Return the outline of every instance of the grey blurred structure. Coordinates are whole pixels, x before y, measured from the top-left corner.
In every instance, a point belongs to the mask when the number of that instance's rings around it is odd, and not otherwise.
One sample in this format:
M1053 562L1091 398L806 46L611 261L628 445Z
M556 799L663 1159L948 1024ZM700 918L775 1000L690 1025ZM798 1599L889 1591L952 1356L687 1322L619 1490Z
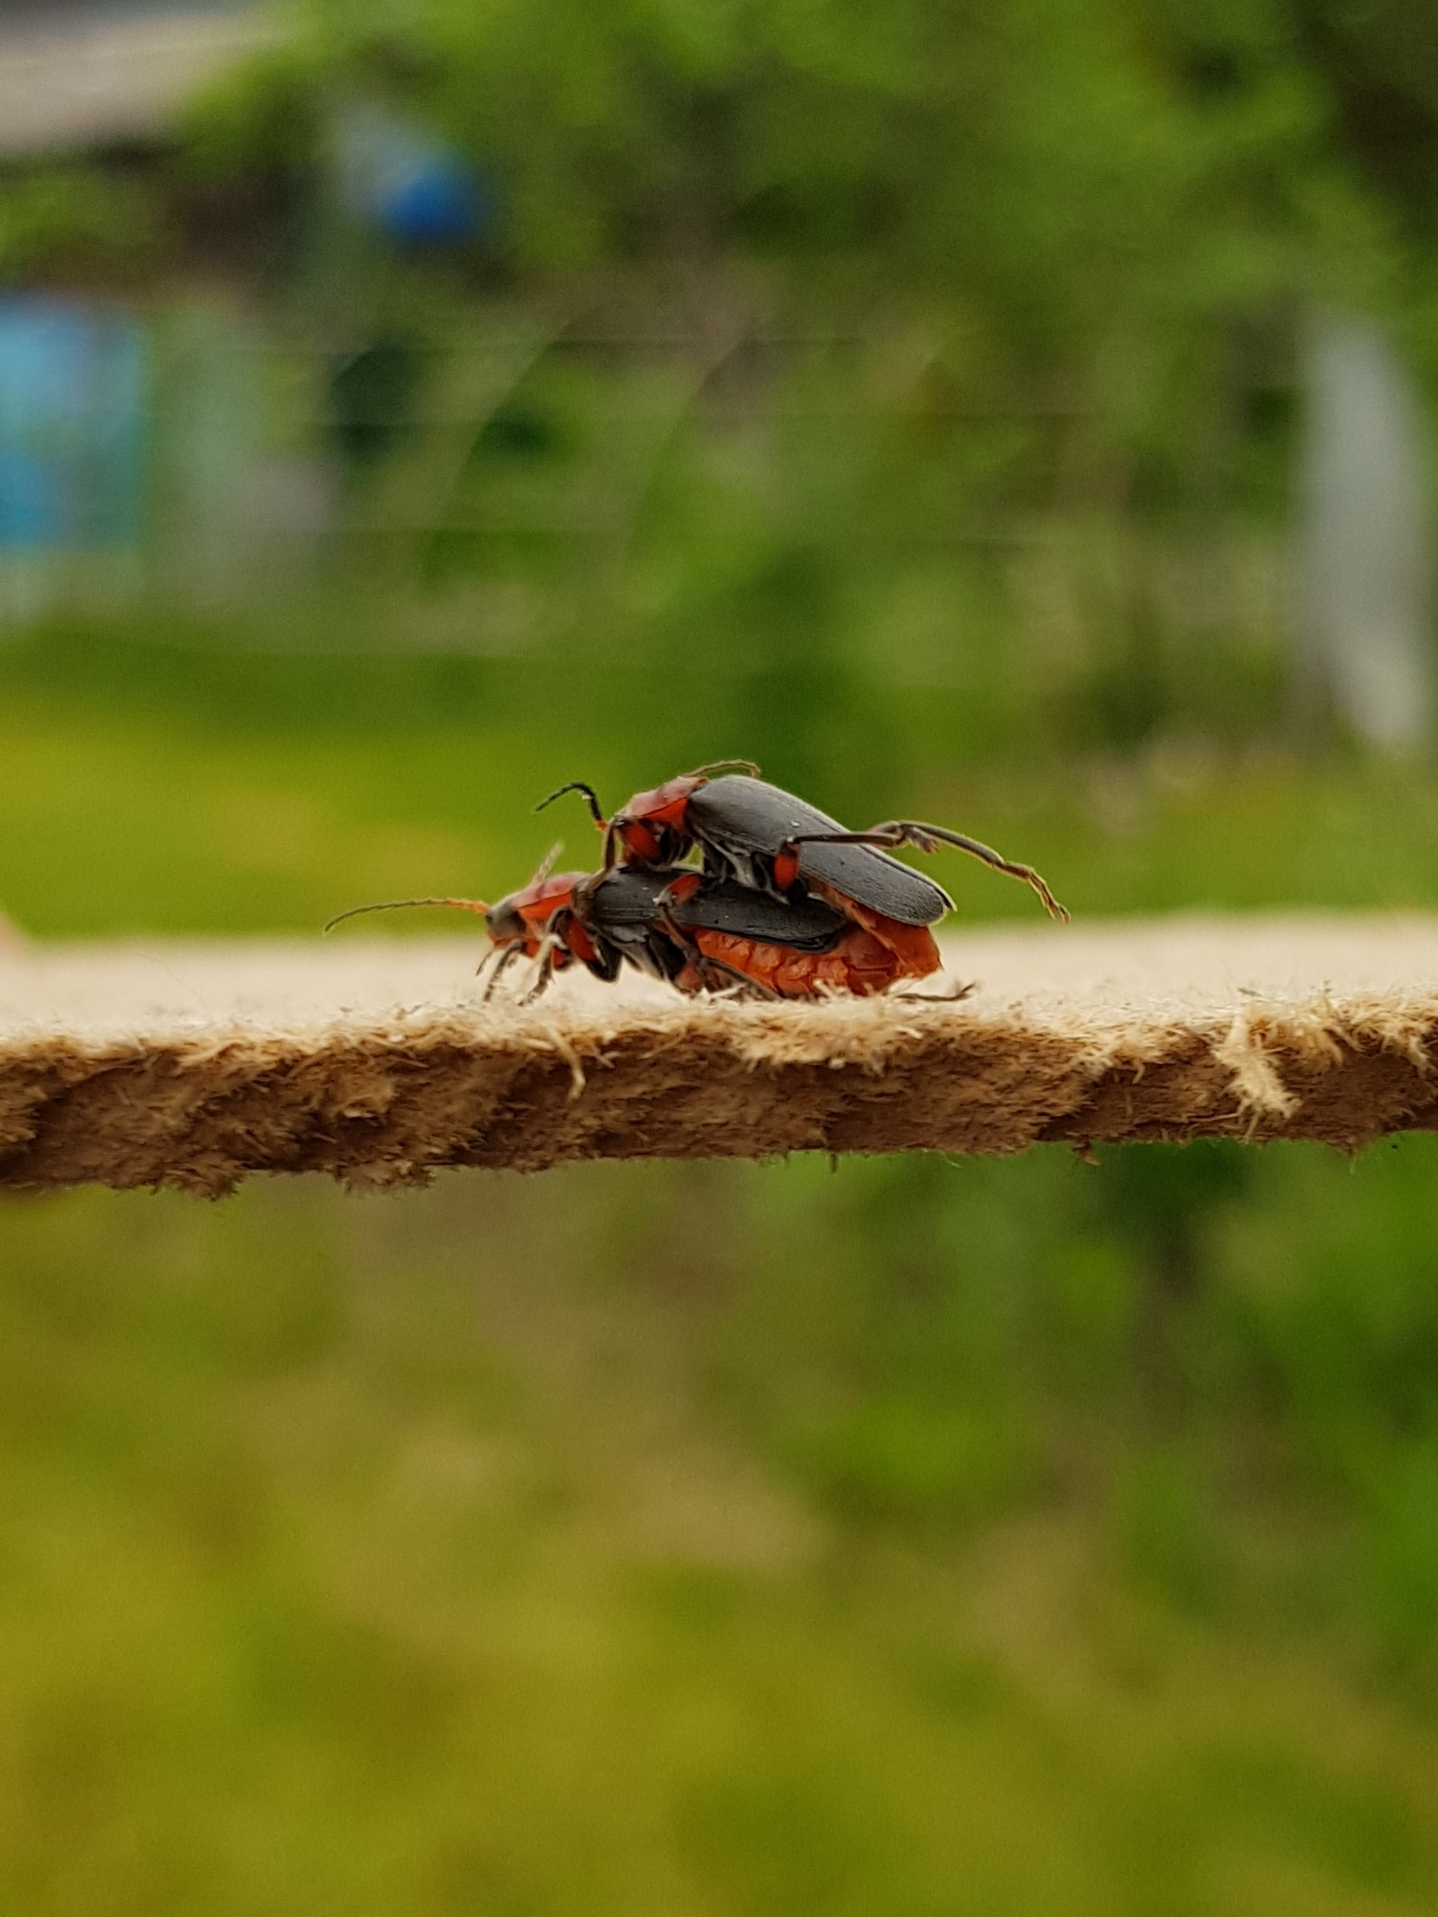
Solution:
M1360 736L1380 749L1400 752L1420 750L1431 738L1433 689L1431 514L1425 421L1420 396L1385 330L1374 323L1332 315L1314 319L1305 346L1308 420L1302 465L1297 557L1301 661L1310 707L1325 695Z
M154 523L148 556L151 588L186 602L219 605L275 598L302 585L313 570L333 529L337 510L337 478L330 459L304 445L311 436L308 417L287 437L273 387L286 385L284 357L272 346L260 316L217 298L178 299L152 326L157 362L153 407L154 448L150 489ZM302 355L287 368L292 382Z
M254 5L241 0L130 0L0 0L0 160L149 140L162 135L169 117L199 85L267 41L272 31Z

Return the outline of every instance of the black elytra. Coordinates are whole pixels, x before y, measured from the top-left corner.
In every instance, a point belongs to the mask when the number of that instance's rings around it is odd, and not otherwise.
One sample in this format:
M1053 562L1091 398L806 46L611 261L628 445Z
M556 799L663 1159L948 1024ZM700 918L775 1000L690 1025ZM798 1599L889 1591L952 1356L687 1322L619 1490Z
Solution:
M850 921L814 897L790 903L734 882L705 878L692 892L688 889L699 876L690 868L624 866L593 875L575 887L571 912L593 941L598 962L588 967L602 978L613 979L625 960L647 974L673 981L693 955L682 935L697 930L719 931L758 944L778 945L806 953L823 953L833 948ZM677 881L684 896L666 896Z
M755 859L770 861L789 846L811 834L847 834L848 828L805 801L765 781L742 775L727 775L709 781L692 794L687 803L688 822L709 858L711 853L740 883L756 887L770 881ZM952 901L941 886L875 847L861 844L799 843L796 848L800 877L822 883L859 904L903 924L919 926L938 922L952 907Z
M673 902L667 910L671 922L680 929L713 930L761 944L778 945L805 953L823 953L832 949L851 922L842 914L815 897L803 897L790 902L730 880L707 881L692 896Z

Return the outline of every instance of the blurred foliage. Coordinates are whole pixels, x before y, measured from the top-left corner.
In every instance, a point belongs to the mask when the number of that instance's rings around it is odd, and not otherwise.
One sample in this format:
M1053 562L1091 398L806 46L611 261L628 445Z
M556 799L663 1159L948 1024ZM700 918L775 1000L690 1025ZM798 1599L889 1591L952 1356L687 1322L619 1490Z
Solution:
M244 284L268 315L260 360L306 362L283 404L256 392L251 417L289 411L270 437L342 464L345 480L309 608L264 606L260 622L303 644L302 626L421 652L543 653L569 666L600 653L674 686L701 660L732 667L736 709L778 771L800 780L904 750L865 688L872 670L964 688L967 715L952 752L1041 744L1122 752L1164 736L1269 737L1285 723L1284 537L1297 410L1296 338L1316 303L1385 312L1438 387L1438 286L1421 212L1431 37L1403 10L1292 0L1171 6L1167 0L893 0L863 9L843 0L526 6L507 0L303 0L286 12L290 37L214 84L144 180L75 168L9 175L18 273L43 271L46 251L93 279L143 226L155 281ZM336 126L356 102L451 139L483 173L495 219L467 245L408 250L358 229L337 186ZM256 553L208 589L262 601L274 570ZM156 523L184 482L157 472ZM152 601L179 590L160 559Z
M1005 0L987 8L904 0L873 7L777 0L720 9L683 0L599 6L424 0L399 12L378 0L306 0L293 43L222 86L191 117L187 149L212 178L319 161L325 103L350 92L382 97L444 129L497 178L504 223L487 244L510 272L567 275L622 263L752 259L774 270L799 310L831 320L907 305L960 348L937 370L971 392L1037 377L1113 407L1107 426L1130 438L1212 390L1218 355L1235 348L1212 323L1258 317L1298 298L1369 298L1398 291L1404 254L1394 229L1404 185L1370 160L1352 100L1362 64L1414 104L1438 83L1413 20L1393 39L1395 11L1282 4L1170 6L1163 0Z
M98 282L124 286L151 277L166 257L163 205L146 181L74 160L23 167L0 177L0 287L31 287L38 283Z
M1166 295L1149 283L1145 296L1220 301L1294 286L1304 251L1360 262L1383 234L1356 178L1324 46L1339 37L1346 66L1359 48L1421 85L1421 37L1406 32L1401 63L1382 50L1392 22L1350 10L1328 37L1297 8L1009 0L985 9L902 0L871 8L774 0L726 9L689 4L530 7L427 0L400 13L374 0L316 0L298 11L309 32L244 83L229 82L195 128L234 165L269 161L297 123L282 126L269 103L287 87L364 86L431 114L505 182L506 240L517 260L566 269L646 254L739 247L788 262L831 289L956 293L997 319L1005 346L1090 345L1094 325L1112 323L1115 290L1138 291L1162 263L1185 269Z
M1296 333L1315 303L1382 310L1402 325L1409 351L1438 379L1438 297L1417 205L1427 39L1405 15L1403 60L1387 52L1394 10L1129 0L757 4L515 5L506 0L304 0L286 13L291 37L218 83L187 115L157 182L170 207L175 271L229 261L263 285L278 339L329 369L327 400L285 429L345 464L343 508L311 626L415 650L543 653L573 668L599 652L661 685L686 686L698 661L732 668L736 709L776 771L803 782L836 763L891 762L904 748L865 687L873 667L965 689L954 753L1048 745L1122 751L1177 732L1241 742L1285 724L1284 532L1296 419ZM335 127L356 102L448 137L483 173L495 219L468 245L425 250L387 244L343 214L336 182ZM1407 160L1382 147L1381 126L1402 124Z

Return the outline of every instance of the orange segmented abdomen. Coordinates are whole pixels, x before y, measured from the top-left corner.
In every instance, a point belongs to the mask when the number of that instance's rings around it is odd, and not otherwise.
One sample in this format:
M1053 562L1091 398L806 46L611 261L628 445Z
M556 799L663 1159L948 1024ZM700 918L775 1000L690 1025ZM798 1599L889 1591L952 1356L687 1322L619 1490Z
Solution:
M754 940L712 929L703 927L690 929L689 934L697 948L704 957L738 975L750 979L772 991L780 990L771 977L775 959L784 948L759 944Z
M897 978L921 978L938 971L942 962L933 934L927 925L911 925L886 916L819 882L814 882L811 890L871 935L893 956L898 968L892 975Z
M806 953L787 946L764 943L704 928L696 928L691 935L704 957L784 998L810 998L828 991L867 996L882 992L899 978L924 975L910 971L902 958L864 927L856 924L827 953Z

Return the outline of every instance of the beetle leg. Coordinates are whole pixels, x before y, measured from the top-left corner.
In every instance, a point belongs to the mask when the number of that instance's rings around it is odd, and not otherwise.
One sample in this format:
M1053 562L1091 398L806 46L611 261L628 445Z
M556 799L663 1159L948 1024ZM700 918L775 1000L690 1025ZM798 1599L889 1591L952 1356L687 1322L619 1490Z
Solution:
M503 948L482 995L482 1002L487 1003L492 997L502 975L515 960L522 955L523 946L517 941Z
M614 823L612 819L604 828L604 840L602 870L607 874L614 870L618 862L618 839Z
M751 976L705 953L689 929L676 923L670 911L662 911L660 922L661 930L683 953L687 967L699 981L707 994L740 997L753 996L776 1000L783 996ZM711 982L716 975L729 982L718 988Z
M898 820L883 823L863 832L796 835L789 843L796 845L806 843L864 844L885 847L911 845L928 854L934 853L941 842L962 850L994 869L1028 884L1037 894L1051 917L1067 922L1071 915L1055 898L1042 876L1033 867L1008 860L992 848L966 835L922 822Z
M722 1000L739 999L752 995L752 981L737 978L725 986L704 987L714 1001Z
M687 964L707 994L737 997L757 996L767 999L778 999L781 995L751 976L705 953L687 929L677 926L667 913L663 920L664 929L684 954ZM714 984L716 978L724 980L723 986Z
M538 969L535 981L521 1002L527 1005L540 997L547 988L551 980L554 968L555 953L561 943L558 936L551 931L542 938L536 957Z
M950 979L946 990L930 993L916 991L890 992L887 996L894 1000L923 1003L953 1003L969 998L978 988L978 981L961 982L955 979Z
M706 955L687 929L675 923L670 913L663 912L660 923L662 931L681 951L688 967L700 982L706 993L714 993L717 988L710 982L717 973L732 982L723 989L727 997L731 992L742 996L744 989L755 984L752 980Z
M704 983L706 992L711 996L737 999L754 998L774 1002L780 1002L784 995L746 974L735 971L721 962L705 958L697 969ZM724 985L710 984L711 974L727 981Z
M722 960L697 951L691 963L704 984L706 992L739 998L754 997L772 1001L782 1000L783 994L750 975L728 965ZM729 982L722 986L716 986L710 982L715 976Z

